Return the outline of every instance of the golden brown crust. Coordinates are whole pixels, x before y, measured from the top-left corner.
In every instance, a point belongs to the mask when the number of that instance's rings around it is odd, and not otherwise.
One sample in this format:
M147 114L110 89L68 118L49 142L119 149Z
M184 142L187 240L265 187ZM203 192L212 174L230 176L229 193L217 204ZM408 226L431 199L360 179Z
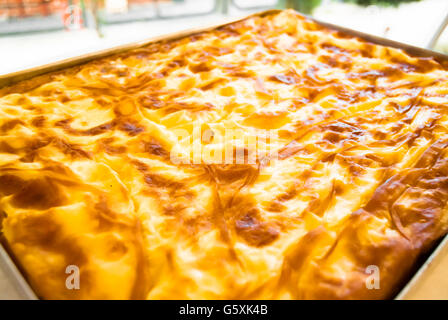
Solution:
M200 298L230 299L376 299L392 297L414 267L416 260L447 232L448 172L447 135L448 72L434 59L414 57L396 49L375 45L321 26L289 10L261 17L253 17L214 30L167 42L162 42L19 83L0 92L0 208L3 236L40 297L50 299L86 299L97 298L156 299ZM197 145L218 155L231 145L232 157L240 151L246 162L223 164L218 162L176 163L171 157L173 149L191 155ZM80 267L81 290L66 290L67 265ZM380 272L380 289L367 289L368 266L376 266ZM253 136L270 154L255 154L240 141ZM237 130L237 136L231 141L220 140L227 128ZM177 144L179 129L189 135L182 145ZM266 129L275 134L266 139Z

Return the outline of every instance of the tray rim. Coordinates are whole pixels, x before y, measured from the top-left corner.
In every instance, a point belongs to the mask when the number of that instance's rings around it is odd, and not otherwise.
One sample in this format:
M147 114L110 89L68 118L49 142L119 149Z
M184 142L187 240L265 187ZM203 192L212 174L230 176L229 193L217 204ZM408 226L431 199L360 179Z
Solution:
M16 290L16 292L21 299L26 300L38 300L37 296L31 287L28 282L19 270L17 266L12 259L8 253L5 249L3 244L0 244L0 269L4 274L7 278L7 280Z
M5 88L11 87L20 82L33 78L48 75L66 69L78 66L92 61L146 46L152 43L174 40L199 33L209 31L256 16L263 16L278 13L284 10L279 9L269 9L233 18L225 19L219 23L215 23L170 33L141 40L69 58L60 60L14 72L0 75L0 95ZM381 37L323 21L295 11L296 13L321 25L330 29L342 32L347 34L375 44L400 49L412 56L433 58L439 62L444 62L448 63L448 55L424 48ZM39 299L12 258L4 248L4 244L0 240L0 268L13 278L12 282L16 287L18 292L24 299L31 300ZM441 238L441 242L431 251L429 256L401 289L397 295L391 299L398 300L406 299L406 295L411 291L424 276L430 266L436 259L440 259L442 251L448 248L448 234Z
M0 75L0 90L25 80L53 72L83 64L93 60L107 57L116 54L122 53L126 51L143 47L152 43L163 41L179 39L186 36L208 31L240 21L256 16L263 16L281 12L281 9L270 9L242 16L225 19L220 22L198 27L190 28L184 30L148 38L143 40L120 45L60 60L10 73ZM375 44L391 47L403 50L407 53L414 56L433 58L438 61L444 61L448 63L448 55L428 49L385 38L320 20L304 14L295 11L296 13L321 25L331 29L343 32L349 35L354 36Z
M448 253L448 235L446 235L441 241L438 246L436 246L429 256L425 261L408 282L397 295L394 300L408 300L410 295L412 295L414 289L418 287L420 281L424 281L425 277L431 270L433 266L437 264L438 261L442 259L444 253Z

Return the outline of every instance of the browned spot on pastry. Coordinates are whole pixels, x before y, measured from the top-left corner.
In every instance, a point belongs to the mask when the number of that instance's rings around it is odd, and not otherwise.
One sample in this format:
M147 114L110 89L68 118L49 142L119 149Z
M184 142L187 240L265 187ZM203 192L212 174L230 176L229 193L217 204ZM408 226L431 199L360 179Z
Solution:
M151 138L150 141L146 142L144 142L144 147L145 151L150 153L151 154L165 158L169 157L169 152L157 141L153 138Z
M31 124L34 126L39 128L44 126L46 119L46 117L42 115L40 116L36 116L38 117L33 118Z
M35 179L21 183L19 190L16 190L12 199L12 204L20 208L43 210L62 205L66 202L66 198L60 190L55 181L47 177L44 177L40 179Z
M113 145L116 139L112 137L108 138L99 139L98 142L98 149L99 151L103 151L111 155L118 154L126 152L126 147L122 146L117 146Z
M235 164L233 165L229 164L227 165L212 165L208 166L210 169L210 173L218 184L222 184L231 183L240 180L245 180L249 179L249 180L253 181L258 174L258 167L254 165L246 164Z
M128 121L124 121L120 126L120 130L121 130L128 133L130 136L134 136L139 134L145 130L146 129L142 126Z
M295 78L291 76L281 75L283 74L277 74L279 75L274 75L269 78L270 80L275 81L286 84L295 84L296 82Z
M66 141L60 138L54 138L53 141L54 145L65 154L69 155L74 158L86 158L91 159L91 154L88 152L84 150L79 146L74 144L69 143Z
M7 174L0 176L0 191L2 194L7 196L18 192L21 190L25 183L25 181L18 177L14 175L10 174Z
M219 78L217 79L212 81L205 85L199 88L205 91L212 89L219 85L227 82L227 80L225 79L219 79Z
M183 187L183 184L179 182L175 181L172 180L162 176L155 173L146 173L144 179L147 184L158 188L168 188L173 190L178 189Z
M189 68L192 72L197 73L203 72L207 72L213 69L212 68L212 67L206 63L205 62L194 65L194 64L189 65Z
M76 129L72 128L70 124L73 120L74 119L66 119L58 121L55 124L56 127L60 127L64 129L67 133L74 135L89 136L93 136L105 133L106 132L113 129L116 125L116 122L114 121L107 122L103 124L84 130Z
M152 109L157 109L162 107L166 104L163 101L154 96L145 94L141 96L140 95L139 100L140 104L145 108Z
M13 120L9 120L2 124L2 125L0 128L1 131L6 132L7 132L13 129L18 125L25 124L19 119L11 119Z
M254 209L235 221L235 226L237 234L241 237L248 243L254 246L259 247L267 245L276 240L279 236L279 231L272 225L264 221L260 221L258 215Z

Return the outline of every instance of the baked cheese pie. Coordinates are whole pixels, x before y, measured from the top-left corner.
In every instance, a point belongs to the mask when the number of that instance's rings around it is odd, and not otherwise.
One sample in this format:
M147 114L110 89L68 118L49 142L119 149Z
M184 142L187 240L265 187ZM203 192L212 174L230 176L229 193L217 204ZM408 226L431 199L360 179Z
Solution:
M415 270L418 260L448 231L448 74L446 66L434 59L413 56L401 50L377 45L323 26L290 10L258 15L208 31L173 40L166 40L25 81L0 90L0 219L3 242L22 269L35 292L43 299L391 299ZM70 287L74 275L78 277L77 288Z

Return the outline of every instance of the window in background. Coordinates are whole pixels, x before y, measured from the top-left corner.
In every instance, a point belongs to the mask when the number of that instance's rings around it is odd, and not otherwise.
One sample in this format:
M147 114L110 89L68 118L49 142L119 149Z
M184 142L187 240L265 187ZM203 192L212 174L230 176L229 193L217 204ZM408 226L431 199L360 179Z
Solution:
M128 22L138 20L153 19L157 16L155 4L155 0L104 0L104 5L100 6L97 8L101 23L117 23Z
M2 0L0 3L0 34L7 34L33 32L55 30L64 28L63 13L69 8L69 3L65 0Z
M282 2L281 0L260 0L256 1L252 0L232 0L232 5L241 10L246 10L250 9L259 8L273 7L280 6Z
M140 20L144 20L168 18L183 17L197 15L211 14L215 12L217 8L219 0L104 0L104 4L100 11L100 19L102 23L120 23Z
M178 17L190 15L205 14L210 14L216 11L218 3L218 0L186 0L164 1L159 0L157 3L158 9L158 13L159 17Z

